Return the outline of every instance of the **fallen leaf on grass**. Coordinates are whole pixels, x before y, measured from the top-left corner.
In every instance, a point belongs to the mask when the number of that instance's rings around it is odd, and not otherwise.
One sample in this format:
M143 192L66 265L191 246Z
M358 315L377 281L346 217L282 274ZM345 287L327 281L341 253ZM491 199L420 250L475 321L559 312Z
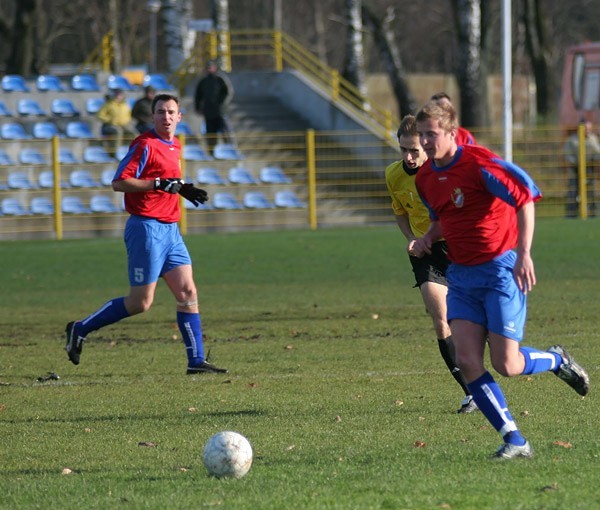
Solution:
M426 443L418 440L414 442L413 446L416 448L424 448L426 445Z
M337 422L341 422L342 420L341 416L337 415L336 417L335 415L334 421Z
M73 471L69 468L64 468L61 473L63 475L69 475L73 473Z
M296 446L292 444L293 445L290 445L286 447L286 451L290 451L295 449L296 447Z
M148 441L143 441L138 443L138 446L145 447L156 447L157 445L158 444Z
M256 388L258 387L258 383L254 382L250 383L248 383L247 386L249 388Z
M556 446L560 446L566 448L572 448L573 446L570 442L556 441L555 440L552 444Z
M379 318L379 314L375 313L374 312L371 316L371 317L373 320L377 320Z
M529 411L525 410L526 411L522 411L520 414L520 415L525 417L529 416L530 412L529 414Z
M0 404L0 412L1 412L7 409L6 405L2 404Z
M405 403L401 400L395 400L394 405L399 406L405 405L403 404Z
M197 412L198 410L198 409L194 407L190 407L189 409L188 407L188 412L193 413L193 412Z
M555 482L550 485L545 486L540 489L543 492L558 490L558 484Z

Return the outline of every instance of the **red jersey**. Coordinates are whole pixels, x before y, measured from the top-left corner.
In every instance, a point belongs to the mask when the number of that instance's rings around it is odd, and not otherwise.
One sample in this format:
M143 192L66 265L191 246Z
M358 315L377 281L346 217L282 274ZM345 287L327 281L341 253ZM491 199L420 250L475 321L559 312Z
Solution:
M463 127L459 126L457 131L456 142L457 145L471 145L476 144L475 138L470 131Z
M508 250L516 248L518 231L516 211L527 203L541 199L541 192L526 172L518 166L503 160L486 148L474 145L459 146L453 161L444 167L437 167L433 160L428 160L419 170L416 176L417 189L429 211L431 219L440 222L443 235L447 242L449 259L453 262L465 265L474 265L487 262Z
M162 178L181 178L180 154L181 148L179 140L175 138L170 142L159 137L153 129L138 136L130 145L128 153L120 162L113 180L123 180L132 178L153 180L157 177ZM125 193L125 209L131 214L155 219L167 223L179 222L180 216L179 195L153 190L151 191Z

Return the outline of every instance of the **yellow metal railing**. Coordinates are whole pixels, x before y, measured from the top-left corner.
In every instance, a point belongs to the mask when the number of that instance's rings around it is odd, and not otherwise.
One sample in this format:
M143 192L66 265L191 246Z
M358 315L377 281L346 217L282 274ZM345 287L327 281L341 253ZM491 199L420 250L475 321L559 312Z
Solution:
M102 38L100 42L90 53L78 69L78 73L96 71L110 72L114 58L113 35L113 31L108 31Z

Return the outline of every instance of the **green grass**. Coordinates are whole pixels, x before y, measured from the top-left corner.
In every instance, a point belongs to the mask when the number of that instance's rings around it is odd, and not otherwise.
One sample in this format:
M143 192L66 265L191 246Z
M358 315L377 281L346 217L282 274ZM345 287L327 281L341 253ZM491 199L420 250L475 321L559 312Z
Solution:
M513 414L535 449L535 458L499 464L488 459L501 440L481 415L455 415L462 395L441 361L431 325L413 283L400 234L395 228L194 235L186 239L194 260L206 338L215 363L230 368L228 376L185 376L185 353L175 324L173 298L161 282L152 310L90 335L77 368L68 362L62 345L65 322L80 318L127 290L124 246L120 239L52 242L1 242L3 267L0 279L0 508L116 508L139 509L202 508L253 509L598 509L597 470L600 448L596 391L583 400L551 374L500 380ZM597 318L600 277L600 230L596 221L560 220L539 220L534 251L539 284L531 295L526 344L542 347L561 342L589 369L593 385L600 365ZM256 456L250 473L240 481L209 478L201 462L202 447L209 436L224 428L240 431L250 439ZM60 374L60 380L39 382L50 370ZM148 440L157 447L138 446Z

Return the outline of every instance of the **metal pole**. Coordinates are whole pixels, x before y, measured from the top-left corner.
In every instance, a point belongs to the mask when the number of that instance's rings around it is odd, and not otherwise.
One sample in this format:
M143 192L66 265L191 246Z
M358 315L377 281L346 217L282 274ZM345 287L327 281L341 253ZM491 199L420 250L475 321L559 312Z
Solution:
M512 46L511 23L511 0L502 0L502 21L503 43L502 47L503 89L503 126L504 148L504 159L507 161L512 161L512 125L513 121L512 114L512 55L511 50Z

